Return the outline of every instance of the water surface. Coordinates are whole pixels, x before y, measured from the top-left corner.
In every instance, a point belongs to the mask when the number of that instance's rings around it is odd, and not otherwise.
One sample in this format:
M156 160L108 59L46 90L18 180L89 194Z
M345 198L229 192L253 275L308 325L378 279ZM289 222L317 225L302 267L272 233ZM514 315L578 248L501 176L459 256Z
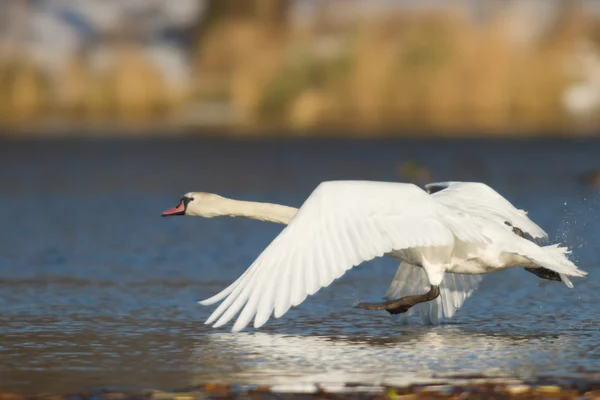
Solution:
M216 381L286 385L319 382L333 385L348 382L405 384L447 375L482 373L528 377L546 375L562 376L600 372L598 249L598 189L584 187L576 181L577 174L600 166L600 141L456 141L364 140L260 141L130 141L0 142L0 391L72 391L87 387L171 388ZM352 309L355 300L377 300L383 295L396 269L395 261L378 259L356 268L279 319L270 321L262 329L230 334L231 324L215 330L202 324L215 307L201 307L196 301L213 295L237 278L279 231L282 226L240 219L159 218L160 213L189 191L210 191L237 198L298 206L320 181L334 179L403 180L398 165L410 159L426 164L436 180L481 180L493 186L545 228L552 238L573 246L574 259L590 273L587 279L575 279L572 291L559 283L544 281L522 270L503 271L486 277L480 288L449 323L436 327L422 326L417 319L407 326L398 326L386 313Z

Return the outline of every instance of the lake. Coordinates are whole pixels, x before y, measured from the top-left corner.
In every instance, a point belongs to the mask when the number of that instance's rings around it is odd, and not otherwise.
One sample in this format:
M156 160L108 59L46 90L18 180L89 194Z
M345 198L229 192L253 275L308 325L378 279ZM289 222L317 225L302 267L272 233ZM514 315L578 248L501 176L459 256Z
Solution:
M285 388L321 383L332 387L348 382L375 384L404 384L473 373L524 378L539 376L574 376L600 372L598 249L600 189L582 185L576 177L584 171L600 168L600 141L574 140L256 140L116 140L0 141L0 391L61 393L92 387L147 388L167 389L210 382L264 383ZM518 268L489 275L453 319L440 326L422 326L418 318L400 327L388 314L351 308L357 300L380 301L398 265L392 260L378 259L354 269L277 320L271 320L261 328L230 334L231 323L217 330L203 324L215 306L203 307L197 301L214 295L236 279L283 227L278 225L236 218L160 218L161 211L174 206L187 191L208 191L243 200L269 201L298 207L320 181L338 179L405 181L400 165L413 161L426 167L431 181L470 180L486 182L531 216L555 240L573 247L572 258L590 274L584 279L574 279L574 290L558 282L544 281Z

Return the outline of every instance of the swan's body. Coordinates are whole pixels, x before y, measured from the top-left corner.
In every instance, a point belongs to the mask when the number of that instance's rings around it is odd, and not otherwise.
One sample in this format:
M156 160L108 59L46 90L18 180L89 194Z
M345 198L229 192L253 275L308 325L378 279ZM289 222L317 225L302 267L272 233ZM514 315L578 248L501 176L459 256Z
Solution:
M485 184L476 182L442 182L425 185L425 189L434 198L455 212L467 215L482 227L494 224L504 229L519 230L525 238L535 242L545 241L548 237L547 233L527 217L527 213L514 207L509 201ZM424 322L437 323L442 317L451 318L478 286L484 275L474 275L466 273L446 273L440 286L441 296L429 302L418 304L402 316L409 317L413 311L419 311ZM392 282L385 295L388 299L398 298L426 290L429 286L426 274L423 269L402 261ZM485 249L484 253L477 257L463 261L465 270L487 269L494 264L481 264L484 260L491 261L499 254L501 243L493 240ZM559 262L571 262L566 259L567 249L556 245L541 247L547 255L557 258ZM528 271L549 280L547 273L548 269L528 266L529 262L525 262L521 265ZM569 287L573 287L566 274L559 274L552 280L561 280ZM453 272L461 272L460 266ZM493 267L490 272L497 270Z
M254 327L261 327L272 314L277 318L353 267L371 259L385 255L402 261L387 294L391 301L379 304L362 303L362 308L387 310L391 313L405 313L417 304L421 306L421 313L426 320L436 323L444 316L451 317L477 285L481 274L511 267L545 268L567 276L581 276L586 275L565 257L565 250L554 246L542 247L513 233L513 227L507 224L527 222L521 229L535 237L545 237L543 231L489 187L488 198L499 197L493 202L480 195L472 202L473 207L459 199L469 191L448 182L448 193L455 191L454 197L442 194L445 190L431 195L413 184L363 181L333 181L320 184L299 209L272 204L241 202L206 193L188 193L177 207L167 211L162 215L241 216L288 224L238 280L217 295L201 302L204 306L224 300L206 322L216 327L224 325L240 312L232 331L240 331L254 319ZM429 287L431 292L420 296L407 296L414 290L420 291Z

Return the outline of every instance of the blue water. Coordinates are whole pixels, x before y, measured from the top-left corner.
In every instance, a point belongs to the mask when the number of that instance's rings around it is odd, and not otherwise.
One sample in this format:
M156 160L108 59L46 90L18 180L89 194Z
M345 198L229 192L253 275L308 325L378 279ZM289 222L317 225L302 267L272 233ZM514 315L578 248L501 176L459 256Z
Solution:
M170 388L217 381L286 385L317 382L335 384L346 382L403 384L456 374L481 373L519 377L579 375L600 371L599 294L600 189L585 186L576 181L579 173L600 167L600 141L520 141L360 140L228 141L183 139L143 141L68 141L0 142L0 391L66 392L88 387ZM430 180L478 180L490 184L538 222L555 239L573 247L573 258L590 274L584 279L574 279L575 289L540 279L520 269L489 275L451 322L438 327L422 326L417 319L407 326L396 326L386 313L352 309L355 300L380 300L396 269L395 261L379 259L356 268L279 319L269 321L262 329L230 334L231 324L217 330L202 324L214 308L199 306L196 301L213 295L236 279L280 230L282 226L240 219L159 218L162 211L171 207L188 191L209 191L236 198L299 206L319 181L337 179L407 180L399 165L412 160L429 168Z

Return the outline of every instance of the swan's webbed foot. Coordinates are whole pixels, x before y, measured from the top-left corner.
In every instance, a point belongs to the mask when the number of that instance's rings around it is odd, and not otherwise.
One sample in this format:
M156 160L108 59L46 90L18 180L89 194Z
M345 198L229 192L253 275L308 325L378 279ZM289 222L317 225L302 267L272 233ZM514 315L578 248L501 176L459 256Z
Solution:
M438 286L430 285L430 291L422 295L406 296L399 299L376 303L361 302L354 307L369 310L385 310L392 314L398 314L407 312L412 307L417 304L433 300L439 296L440 292Z
M543 279L562 282L562 280L557 272L548 269L546 268L540 267L538 268L523 268L527 271Z
M406 313L413 305L407 304L401 304L396 300L387 301L378 303L361 302L354 307L369 310L385 310L392 314Z

